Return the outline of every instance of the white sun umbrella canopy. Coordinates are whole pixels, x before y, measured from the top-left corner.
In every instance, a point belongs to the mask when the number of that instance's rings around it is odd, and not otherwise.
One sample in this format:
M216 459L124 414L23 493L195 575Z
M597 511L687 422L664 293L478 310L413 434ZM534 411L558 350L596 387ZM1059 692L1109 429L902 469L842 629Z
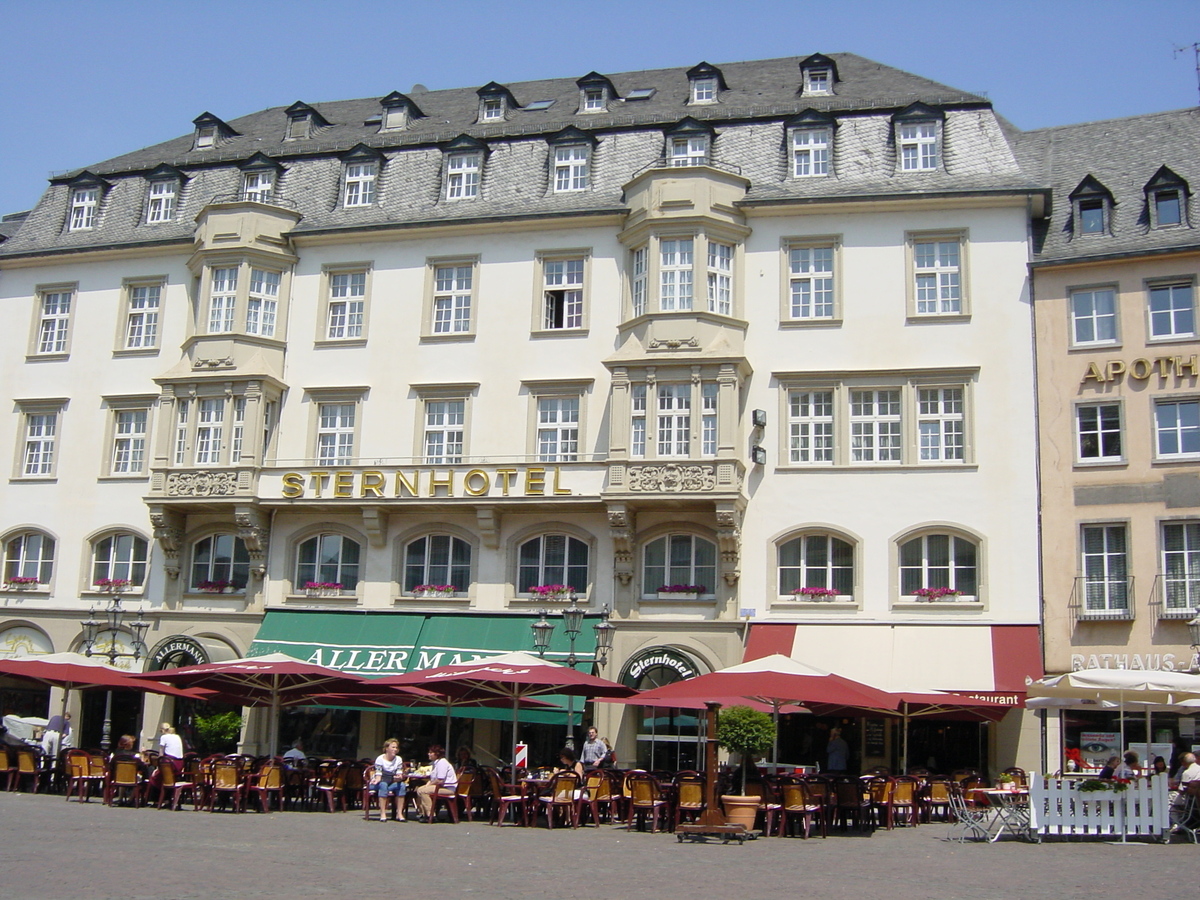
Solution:
M1035 681L1028 685L1028 697L1049 697L1088 700L1106 700L1120 703L1129 700L1155 703L1172 704L1187 700L1200 699L1200 676L1174 671L1116 669L1085 669Z

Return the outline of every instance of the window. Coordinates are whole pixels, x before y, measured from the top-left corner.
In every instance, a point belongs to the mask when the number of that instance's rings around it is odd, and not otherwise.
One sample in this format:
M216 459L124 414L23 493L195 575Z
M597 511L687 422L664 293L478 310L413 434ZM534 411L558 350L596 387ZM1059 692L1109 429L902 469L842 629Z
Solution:
M126 315L124 349L148 349L157 347L159 315L162 288L162 284L148 284L140 285L132 284L126 286L127 306Z
M659 309L665 311L693 309L693 256L694 240L690 238L660 240L660 286Z
M537 454L539 462L570 462L578 459L580 401L578 396L566 397L537 397Z
M132 587L139 588L145 584L148 555L148 541L134 534L126 533L117 533L106 537L93 544L92 569L92 585L105 580L129 582Z
M700 381L657 382L653 384L630 383L630 456L636 458L682 459L699 457L714 458L721 438L719 418L719 385L713 378ZM648 415L651 405L655 415ZM693 417L694 409L700 412Z
M660 458L680 457L685 458L690 456L691 421L691 383L659 383L657 387L657 411L656 432L658 444L657 453Z
M589 186L589 166L590 148L586 145L569 145L554 147L554 192L585 191Z
M249 580L250 561L248 552L242 540L234 534L216 534L200 540L193 546L190 590L209 590L218 585L228 586L235 591L243 591Z
M583 94L583 102L582 107L584 112L600 112L606 110L605 91L602 87L584 89Z
M708 245L708 263L707 274L708 296L708 311L729 316L732 312L732 272L733 246L709 240Z
M1200 455L1200 400L1160 401L1155 404L1156 449L1158 459L1187 457L1192 458Z
M285 139L290 140L304 139L308 137L310 132L311 122L309 115L297 115L289 117L288 125Z
M1193 285L1186 284L1153 285L1149 291L1150 336L1157 338L1195 337L1195 319L1193 299Z
M186 456L189 433L189 419L192 401L180 398L176 403L176 419L174 441L173 460L175 465L183 465L186 461Z
M1080 225L1080 233L1085 234L1098 234L1106 232L1106 204L1102 198L1081 199L1078 203Z
M230 462L236 464L242 460L245 435L245 425L247 405L247 400L245 396L237 396L232 398L233 416L233 423L230 446Z
M974 600L978 594L977 549L975 543L964 537L948 534L929 534L904 542L900 547L900 594L905 597L926 597L930 599L960 599ZM938 596L937 589L955 592Z
M918 240L913 242L915 309L916 315L954 315L962 313L960 242L956 240Z
M348 164L345 171L345 182L344 207L354 207L369 206L375 203L376 185L378 170L378 164L373 162Z
M788 317L794 320L832 320L835 316L834 267L834 245L791 247L788 251L789 279L789 300Z
M936 171L940 165L940 159L938 143L939 131L939 123L935 121L904 123L899 125L899 143L902 171Z
M851 392L850 415L852 461L857 462L899 462L901 458L901 410L899 390L856 390Z
M359 339L363 337L364 316L367 273L363 271L333 273L329 275L329 287L330 297L328 306L326 338L330 340L344 340Z
M715 382L706 382L701 385L701 404L702 408L701 427L701 456L710 458L716 456L718 431L717 408L718 386Z
M196 149L209 149L216 145L218 128L214 125L204 125L197 128L194 147Z
M26 410L24 414L24 442L22 454L21 474L28 477L54 476L56 468L56 448L59 411Z
M447 160L446 195L447 200L472 199L478 196L482 161L482 154L479 152L451 153Z
M793 175L797 177L828 176L832 141L832 130L828 128L806 128L793 130Z
M246 323L246 333L267 337L273 337L275 333L281 273L253 268L250 272L250 288L247 306Z
M211 269L211 287L208 329L208 333L225 333L232 332L234 327L234 318L237 295L238 271L237 267L220 267Z
M716 101L717 89L717 79L713 77L692 78L691 87L691 102L696 103L711 103Z
M196 465L218 465L221 461L222 440L225 412L225 398L205 398L197 401L198 413L195 440L195 456L194 460Z
M350 538L337 534L326 533L315 536L301 543L298 549L295 588L300 589L309 582L332 584L341 584L344 590L353 591L359 582L360 545Z
M794 463L833 463L833 391L814 391L790 391L788 396L789 412L789 460Z
M630 453L633 458L644 458L646 454L647 428L647 384L636 384L631 386L631 422Z
M854 567L854 548L850 543L828 534L814 534L795 538L778 545L778 578L780 595L791 595L801 588L815 588L835 591L833 595L826 595L830 599L837 597L850 597L853 593ZM796 595L798 599L820 599L822 595L815 593L808 595Z
M708 137L704 135L673 137L670 142L670 165L676 167L685 167L707 165L708 161Z
M1176 189L1159 191L1154 194L1154 217L1157 227L1166 227L1182 224L1182 208L1180 191Z
M1127 614L1129 608L1129 594L1130 582L1127 565L1127 538L1125 525L1092 525L1082 527L1083 615Z
M831 70L823 68L809 68L804 70L804 94L826 94L832 91L832 75Z
M318 407L317 446L317 461L319 465L350 465L354 457L354 444L356 413L356 403L320 403Z
M28 532L11 537L5 544L4 580L9 583L15 578L36 578L39 585L49 584L52 575L55 550L55 539L37 532Z
M519 550L517 592L522 594L529 593L534 586L554 584L566 585L578 593L585 593L590 586L589 569L589 547L583 540L564 534L545 534L521 544Z
M504 103L502 98L498 97L488 97L482 99L482 114L481 118L485 121L494 121L503 119L504 115Z
M40 310L36 353L41 354L54 354L67 353L69 349L70 325L74 290L44 290L40 295Z
M553 260L547 259L542 261L543 281L543 305L542 328L548 330L574 329L583 328L583 306L584 258Z
M964 442L963 389L957 388L922 388L918 390L918 410L919 458L923 461L963 460Z
M97 186L75 187L71 192L70 201L69 231L89 230L95 227L101 189Z
M1166 610L1187 610L1189 615L1200 608L1200 522L1180 522L1162 524L1162 554L1163 602Z
M710 595L715 592L716 576L716 545L707 540L690 534L671 534L651 541L645 545L643 560L643 594L653 596L664 586L682 585L699 587L701 594Z
M387 107L383 112L382 116L381 131L386 131L401 130L406 128L408 120L408 110L406 105L401 104Z
M129 475L142 474L145 470L146 461L145 456L149 409L119 409L113 411L113 435L111 465L111 475Z
M644 246L633 250L632 257L631 290L632 312L635 317L645 314L647 307L647 276L648 248Z
M1117 339L1117 325L1115 291L1111 288L1089 289L1071 292L1071 310L1073 326L1073 337L1075 345L1109 343L1115 343Z
M471 314L473 279L473 265L446 265L435 267L434 278L433 313L432 332L436 334L446 334L467 333L471 331Z
M427 400L425 408L424 453L426 464L461 464L464 444L465 410L465 400Z
M274 172L268 171L245 172L243 178L242 200L270 203L274 186Z
M405 568L402 588L404 592L411 592L419 585L451 585L458 591L466 591L471 582L471 545L460 538L444 534L432 534L410 542L405 549Z
M1121 415L1120 404L1116 403L1079 404L1076 409L1077 437L1077 453L1079 461L1106 462L1119 461L1123 460Z
M152 224L170 221L173 217L180 184L174 180L158 180L150 182L148 192L147 216L146 220L148 224Z

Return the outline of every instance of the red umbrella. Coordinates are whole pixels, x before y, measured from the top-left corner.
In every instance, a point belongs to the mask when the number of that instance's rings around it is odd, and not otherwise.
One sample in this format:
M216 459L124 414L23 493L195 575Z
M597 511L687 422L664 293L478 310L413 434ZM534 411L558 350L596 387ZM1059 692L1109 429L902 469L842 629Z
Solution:
M423 688L465 700L471 698L505 698L512 703L514 739L516 734L519 704L531 697L553 694L566 694L588 698L632 696L636 692L626 686L560 665L523 652L512 652L489 658L459 663L373 680L372 684Z
M0 659L0 674L71 690L112 689L138 690L195 698L207 697L209 692L178 689L155 679L158 673L133 674L77 653L64 652L58 653Z

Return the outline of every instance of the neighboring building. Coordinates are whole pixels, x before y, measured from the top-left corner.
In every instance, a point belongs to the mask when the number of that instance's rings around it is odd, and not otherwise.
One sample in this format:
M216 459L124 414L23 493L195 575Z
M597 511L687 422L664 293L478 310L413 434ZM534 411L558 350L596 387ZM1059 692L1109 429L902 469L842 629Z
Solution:
M35 635L38 649L75 649L88 605L107 599L102 578L132 581L123 597L146 605L154 665L280 649L354 672L396 672L479 650L528 649L544 585L571 585L591 614L576 650L592 661L592 624L606 607L619 629L605 675L641 685L722 667L772 649L886 688L946 689L1016 699L1028 676L1040 676L1033 365L1027 277L1029 212L1039 215L1044 190L1019 167L1002 124L986 100L850 54L582 77L269 109L227 123L205 112L188 135L59 177L0 252L0 300L13 327L3 338L3 380L14 403L0 435L14 450L13 477L0 488L6 576L37 577L32 586L7 585L0 631ZM940 765L1036 763L1019 744L1022 712L994 728L953 722L914 731L911 756ZM595 717L624 762L689 763L695 724L599 703ZM896 757L892 728L854 735L856 759L867 765ZM344 743L371 745L398 724L370 712L341 727ZM784 753L820 758L819 733L793 722ZM477 723L477 748L508 740L500 722ZM569 651L559 625L550 656Z
M1021 155L1053 189L1052 214L1038 226L1033 264L1039 387L1045 660L1049 675L1084 668L1187 669L1194 659L1187 624L1200 608L1200 351L1196 325L1196 284L1200 268L1200 241L1193 189L1200 183L1200 110L1189 109L1029 132L1020 139ZM1072 711L1065 735L1068 746L1092 745L1091 758L1107 755L1095 734L1117 733L1117 712ZM1194 742L1191 718L1155 714L1154 736ZM1127 724L1128 740L1145 741L1145 717L1136 713Z

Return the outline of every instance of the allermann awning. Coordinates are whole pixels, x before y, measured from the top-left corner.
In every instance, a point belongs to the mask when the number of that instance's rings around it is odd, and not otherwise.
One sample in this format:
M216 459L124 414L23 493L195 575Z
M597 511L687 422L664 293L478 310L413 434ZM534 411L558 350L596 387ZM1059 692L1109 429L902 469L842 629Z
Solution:
M531 624L539 618L537 613L418 613L371 610L268 610L247 656L281 652L298 659L367 678L400 674L517 651L532 651ZM600 615L586 616L574 647L579 671L591 672L595 656L595 634L592 627ZM538 698L562 708L527 710L521 713L522 721L564 724L566 713L565 698L550 696ZM551 613L549 617L556 625L545 659L565 664L571 649L560 618ZM469 707L453 711L456 717L505 719L512 714L508 710ZM445 708L404 706L379 710L444 716Z

